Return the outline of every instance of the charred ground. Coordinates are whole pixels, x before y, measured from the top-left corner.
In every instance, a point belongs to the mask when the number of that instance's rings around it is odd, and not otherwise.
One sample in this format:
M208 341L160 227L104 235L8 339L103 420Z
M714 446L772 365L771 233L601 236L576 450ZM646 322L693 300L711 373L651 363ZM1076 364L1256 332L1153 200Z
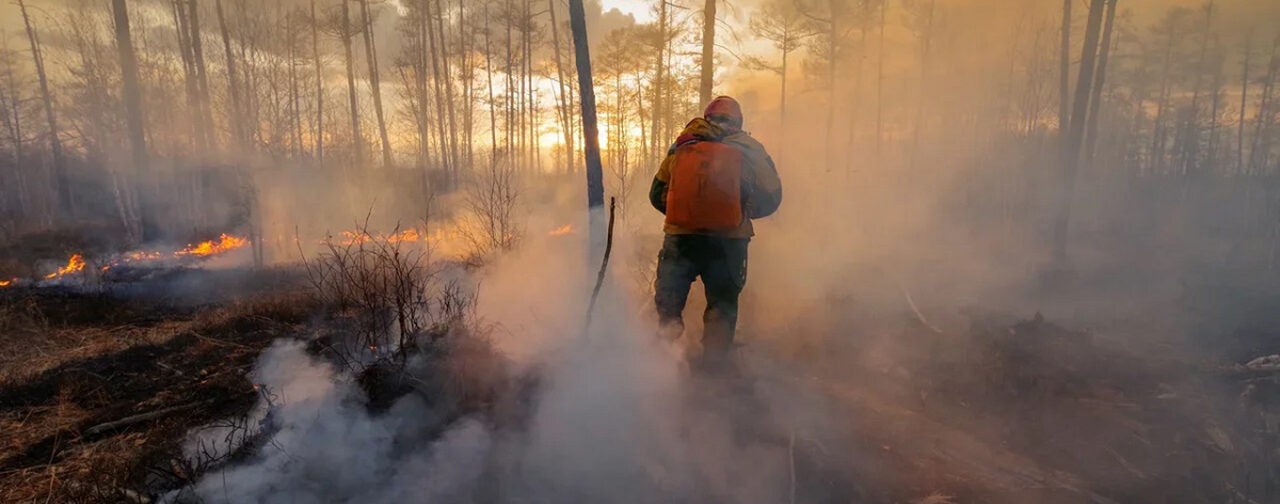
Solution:
M1245 367L1240 356L1275 347L1266 320L1240 319L1238 326L1218 331L1236 338L1203 353L1161 352L1133 340L1142 336L1070 329L1068 322L969 310L967 330L937 330L914 315L857 340L859 358L808 364L800 373L747 365L733 385L712 381L691 388L690 401L720 401L714 408L745 409L754 420L729 427L761 445L783 447L792 455L797 502L1152 502L1268 502L1280 495L1276 424L1280 409L1278 369L1264 364ZM249 375L261 352L278 339L301 339L318 359L341 362L333 343L354 321L315 297L300 270L191 272L211 293L206 301L134 295L166 288L120 288L90 291L55 288L0 290L5 375L0 383L0 406L6 440L0 470L6 502L144 502L193 483L209 471L254 459L272 434L271 416L249 418L255 404L272 404L271 391L257 388ZM518 435L526 428L540 378L535 370L518 377L490 347L456 329L437 328L426 340L456 342L449 346L423 346L416 366L397 366L395 359L374 362L351 375L365 393L366 407L375 416L409 393L430 399L439 416L425 436L437 437L464 416L480 417L496 431ZM781 427L759 397L778 393L821 396L841 428L814 436ZM240 429L241 440L231 451L194 459L187 440L198 429L225 424ZM748 361L773 361L766 344L748 348ZM503 499L481 492L472 497L483 502Z

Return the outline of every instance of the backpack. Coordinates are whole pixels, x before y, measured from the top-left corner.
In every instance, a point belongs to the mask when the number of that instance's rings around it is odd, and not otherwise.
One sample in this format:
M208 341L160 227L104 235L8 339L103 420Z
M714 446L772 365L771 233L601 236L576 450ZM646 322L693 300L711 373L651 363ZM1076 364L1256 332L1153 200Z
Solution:
M737 148L721 142L711 141L694 141L677 146L668 184L666 207L666 223L694 231L729 231L739 228L744 218L742 202L743 155Z

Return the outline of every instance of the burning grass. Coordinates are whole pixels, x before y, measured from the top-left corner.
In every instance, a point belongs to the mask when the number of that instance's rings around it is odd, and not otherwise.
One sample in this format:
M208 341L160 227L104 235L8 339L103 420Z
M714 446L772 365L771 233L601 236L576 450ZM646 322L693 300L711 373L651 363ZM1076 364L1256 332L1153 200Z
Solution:
M82 254L72 254L68 260L67 264L56 271L45 276L44 280L53 280L84 271L87 263L86 263Z
M26 283L37 285L62 284L77 279L83 283L91 279L89 274L94 274L93 280L103 280L107 278L104 274L126 267L138 269L171 267L176 263L207 259L243 248L250 244L249 239L223 233L215 240L210 240L188 245L180 249L167 253L156 250L138 250L114 254L101 254L96 261L83 252L72 253L64 265L49 273L36 277L34 281L25 282L17 276L0 281L0 288L14 287Z
M206 257L221 254L247 246L249 243L248 239L229 235L224 233L216 240L206 241L191 245L175 252L174 255L179 257L184 256L191 256Z

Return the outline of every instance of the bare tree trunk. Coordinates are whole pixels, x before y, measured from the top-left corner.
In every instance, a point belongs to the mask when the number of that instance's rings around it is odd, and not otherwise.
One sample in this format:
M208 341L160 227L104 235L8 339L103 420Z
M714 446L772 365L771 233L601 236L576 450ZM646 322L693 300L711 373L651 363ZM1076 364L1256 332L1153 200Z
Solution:
M302 143L302 120L300 106L299 80L297 69L297 39L293 21L294 17L291 12L286 12L286 16L288 80L289 94L289 103L292 155L295 159L300 158L303 150Z
M228 29L221 0L215 0L215 4L226 62L229 95L230 99L230 110L228 115L232 133L232 145L238 156L245 147L245 134L242 119L242 107L238 80L236 60L232 48Z
M458 33L461 46L461 80L464 86L462 100L464 108L462 121L463 141L461 157L458 163L460 169L473 170L474 166L474 108L475 78L476 69L473 33L467 33L469 27L466 18L467 11L464 0L458 0Z
M172 0L170 4L172 17L177 37L177 42L183 69L184 81L187 103L191 119L189 123L191 130L190 140L194 143L198 144L198 140L203 135L202 126L198 119L197 88L194 63L190 47L190 35L186 16L181 0ZM200 147L196 145L194 151Z
M448 143L448 133L443 119L446 115L444 99L445 95L444 86L447 85L442 74L440 60L443 53L442 43L437 40L443 38L442 34L436 33L436 25L433 20L431 6L433 2L424 1L422 5L424 9L423 20L423 31L426 35L428 43L428 52L430 59L432 84L435 91L433 98L436 113L435 118L438 151L443 170L448 175L450 186L457 183L456 177L457 173L454 167L453 159L449 156Z
M1069 82L1071 65L1070 55L1071 13L1073 0L1063 0L1063 8L1061 32L1059 88L1059 113L1058 122L1060 139L1065 139L1069 120L1070 106L1070 86Z
M650 137L652 144L649 150L649 157L653 160L659 159L662 142L662 126L664 115L664 82L666 78L665 53L667 41L667 0L659 0L658 39L658 45L655 64L655 75L653 88L651 132ZM578 50L578 57L581 58L582 50ZM575 32L575 44L577 44L577 36ZM603 196L599 205L603 206ZM581 65L579 65L579 73L581 73ZM594 99L592 104L594 109ZM585 94L585 90L581 91Z
M324 90L323 73L319 48L319 37L318 20L316 10L316 0L310 0L310 7L312 38L312 52L315 77L316 122L315 135L315 155L317 168L323 169L324 163Z
M144 126L139 73L130 35L129 16L125 0L113 0L113 11L115 23L115 31L123 82L123 94L126 111L126 119L129 135L133 160L137 169L145 173L148 159Z
M558 111L565 148L563 169L567 173L572 171L573 149L572 119L569 110L569 102L571 98L566 87L566 74L562 60L562 49L560 39L560 32L555 13L556 0L548 0L548 4L553 42L554 61L557 73L557 85L559 104Z
M1206 166L1211 170L1218 169L1219 156L1221 152L1219 145L1219 119L1222 103L1223 94L1224 62L1225 53L1220 53L1213 64L1214 68L1212 84L1212 98L1209 125L1208 151L1206 159Z
M351 40L352 36L348 0L340 0L342 17L341 34L343 41L348 89L353 154L356 167L360 168L363 164L363 136L361 132L355 85L355 74Z
M1099 124L1099 115L1102 93L1106 78L1106 74L1111 50L1113 29L1117 0L1107 0L1107 10L1096 74L1092 87L1086 131L1086 138L1084 155L1086 162L1092 162L1096 153L1096 148Z
M1200 138L1199 118L1200 114L1200 101L1204 69L1207 62L1209 43L1211 32L1214 4L1214 0L1209 0L1205 7L1205 16L1203 29L1201 35L1200 55L1196 67L1191 106L1184 124L1184 136L1181 147L1180 171L1185 175L1193 172L1197 163Z
M451 69L445 28L443 23L444 13L444 5L442 0L437 0L436 16L438 16L436 20L437 30L443 73L441 81L445 88L444 96L448 120L448 149L453 181L456 185L459 178L459 157L456 112L453 85L453 76Z
M27 179L22 168L25 156L25 149L22 126L21 104L21 95L15 79L11 59L0 59L4 63L5 79L10 92L4 112L6 126L13 140L13 147L14 171L18 181L18 197L20 209L24 214L31 212L28 190ZM6 41L0 41L0 46L7 50L7 45Z
M203 48L203 41L197 0L188 0L188 29L193 60L197 81L197 92L198 120L203 126L203 137L198 139L202 148L207 149L213 141L211 131L213 127L213 123L206 65Z
M493 82L493 68L492 61L493 55L491 44L490 18L488 4L486 4L485 11L485 22L484 26L485 38L486 71L487 77L487 89L489 108L491 147L489 167L491 171L496 164L497 148L498 150L496 101Z
M1090 9L1077 85L1063 153L1064 164L1062 192L1059 196L1059 211L1054 224L1054 263L1065 267L1069 228L1069 222L1078 166L1086 121L1090 94L1098 48L1105 0L1092 0Z
M60 132L53 106L43 59L43 53L37 32L27 12L25 1L19 0L19 5L30 44L34 65L36 70L40 88L43 107L49 132L50 149L53 159L53 176L50 181L58 202L58 212L65 215L70 213L72 209L72 198L70 188L70 183L66 170L63 147L59 136Z
M1247 100L1249 87L1250 57L1252 51L1251 42L1252 38L1249 34L1245 39L1244 54L1242 68L1243 76L1241 80L1241 98L1239 110L1237 141L1237 162L1236 171L1239 176L1245 174L1245 162L1244 149L1246 120Z
M411 77L406 78L405 86L412 89L412 99L417 140L417 163L422 172L424 184L423 191L429 190L430 184L429 175L430 157L430 129L428 119L428 112L430 100L427 89L427 57L428 44L423 26L425 11L420 5L413 9L408 19L410 43L407 61L412 73Z
M588 207L592 213L601 213L604 204L602 165L600 158L594 91L584 9L582 0L569 0L571 27L575 49L579 88L582 102L581 106L587 173L587 185ZM593 225L591 230L593 242L599 242L602 235L598 225ZM662 10L665 18L666 0L662 0Z
M359 0L361 10L366 56L369 72L369 80L374 102L375 114L379 130L384 168L390 168L393 163L391 147L384 117L378 64L375 41L373 35L373 22L369 14L368 0Z
M1150 154L1152 165L1151 169L1155 174L1163 171L1165 164L1165 149L1167 133L1165 123L1172 92L1171 87L1173 56L1173 50L1178 35L1171 30L1166 39L1165 54L1163 65L1163 72L1160 87L1160 94L1153 128Z
M1268 69L1263 81L1263 88L1255 121L1255 129L1251 143L1249 168L1251 173L1258 174L1264 173L1267 155L1267 147L1266 135L1270 125L1273 96L1277 74L1280 70L1280 34L1278 34L1272 46L1269 60Z
M699 106L706 106L712 98L714 59L714 52L716 20L716 0L705 0L703 15L702 53L699 93Z

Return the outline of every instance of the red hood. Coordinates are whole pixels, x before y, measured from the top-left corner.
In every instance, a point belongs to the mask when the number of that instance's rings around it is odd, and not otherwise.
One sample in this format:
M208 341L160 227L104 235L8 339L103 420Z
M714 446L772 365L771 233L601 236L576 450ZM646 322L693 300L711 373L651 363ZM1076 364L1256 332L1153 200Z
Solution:
M715 116L722 116L731 118L739 129L743 122L743 116L741 108L739 104L734 98L727 96L718 96L709 103L704 111L704 117L709 119Z

